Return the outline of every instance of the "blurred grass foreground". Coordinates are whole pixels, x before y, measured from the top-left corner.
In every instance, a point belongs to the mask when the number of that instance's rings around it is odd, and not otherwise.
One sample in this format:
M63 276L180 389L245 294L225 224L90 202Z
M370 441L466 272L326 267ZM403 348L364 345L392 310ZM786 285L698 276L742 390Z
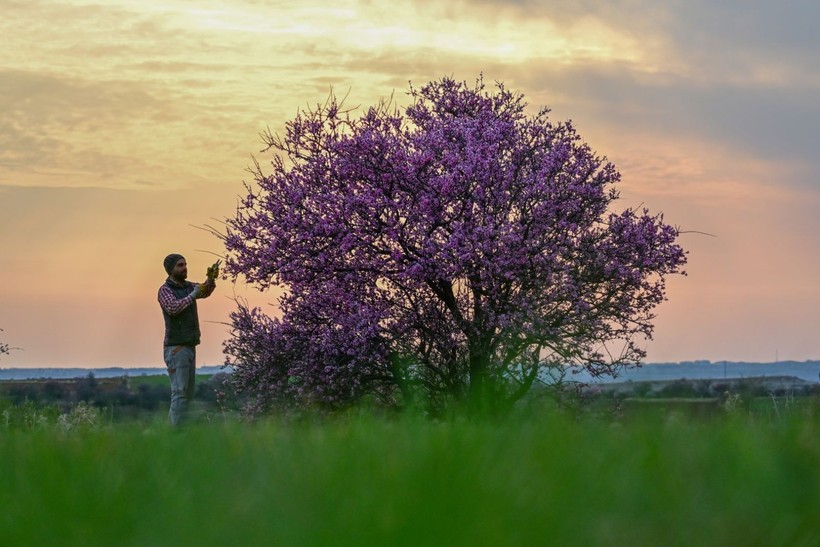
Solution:
M554 414L493 420L386 418L364 413L321 420L201 423L176 432L161 426L134 423L92 427L8 429L0 433L0 545L734 545L820 545L820 434L816 408L776 420L728 414L718 419L698 420L676 414L620 420Z

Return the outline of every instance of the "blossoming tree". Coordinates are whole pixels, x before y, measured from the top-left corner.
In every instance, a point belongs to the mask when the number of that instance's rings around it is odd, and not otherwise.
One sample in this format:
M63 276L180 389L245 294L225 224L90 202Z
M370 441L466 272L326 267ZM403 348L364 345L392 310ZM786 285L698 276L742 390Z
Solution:
M281 319L241 305L232 316L232 335L225 345L239 384L251 398L253 411L292 403L343 406L368 393L394 405L421 404L434 411L462 402L475 411L503 410L526 394L548 369L584 368L594 375L613 373L620 367L637 364L646 355L639 342L652 337L654 308L665 299L665 277L680 272L687 256L676 242L679 231L645 209L616 211L618 171L581 140L570 122L552 123L546 109L528 115L523 97L499 84L489 90L480 78L474 87L446 78L409 91L413 104L402 110L385 101L356 117L331 96L325 104L299 114L287 124L284 136L264 134L268 149L276 152L269 175L256 166L255 179L223 234L228 253L226 271L235 278L240 275L261 288L280 286Z

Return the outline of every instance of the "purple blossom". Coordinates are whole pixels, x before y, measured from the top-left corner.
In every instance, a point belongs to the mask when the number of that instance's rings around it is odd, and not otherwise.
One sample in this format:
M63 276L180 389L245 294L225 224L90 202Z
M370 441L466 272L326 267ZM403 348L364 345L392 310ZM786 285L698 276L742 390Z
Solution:
M594 374L612 373L622 366L638 364L645 354L634 337L651 338L655 307L665 299L665 276L681 272L687 256L676 242L679 231L645 210L614 212L618 170L583 143L570 122L552 123L546 109L527 116L523 98L499 84L489 92L481 79L474 87L446 78L409 91L414 103L403 111L381 103L355 118L331 97L325 105L300 114L287 124L284 137L266 135L268 149L277 152L268 176L257 167L255 184L226 225L227 272L264 288L276 285L287 289L279 302L283 317L277 321L242 305L233 315L233 336L225 345L241 388L253 396L253 411L300 405L344 406L368 393L389 405L420 403L434 410L464 401L479 409L502 408L524 395L547 366L584 367Z

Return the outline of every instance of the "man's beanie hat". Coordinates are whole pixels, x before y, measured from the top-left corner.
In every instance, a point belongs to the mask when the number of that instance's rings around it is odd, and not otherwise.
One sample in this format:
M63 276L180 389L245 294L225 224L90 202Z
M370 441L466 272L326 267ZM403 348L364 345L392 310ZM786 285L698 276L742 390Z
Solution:
M169 275L176 264L180 259L184 258L181 254L172 253L165 257L163 262L164 268Z

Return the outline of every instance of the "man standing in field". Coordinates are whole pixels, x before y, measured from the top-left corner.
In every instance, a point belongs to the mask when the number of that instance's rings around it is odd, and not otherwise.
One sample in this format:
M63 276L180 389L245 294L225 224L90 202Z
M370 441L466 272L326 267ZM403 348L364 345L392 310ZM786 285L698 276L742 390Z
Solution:
M195 382L195 348L201 342L196 300L209 297L215 288L215 279L218 274L218 262L208 269L207 281L203 285L187 281L187 264L185 258L178 254L170 254L164 260L164 267L169 277L159 289L158 300L163 312L165 326L164 349L164 358L171 384L171 401L169 415L172 426L180 425L183 419L194 394Z

